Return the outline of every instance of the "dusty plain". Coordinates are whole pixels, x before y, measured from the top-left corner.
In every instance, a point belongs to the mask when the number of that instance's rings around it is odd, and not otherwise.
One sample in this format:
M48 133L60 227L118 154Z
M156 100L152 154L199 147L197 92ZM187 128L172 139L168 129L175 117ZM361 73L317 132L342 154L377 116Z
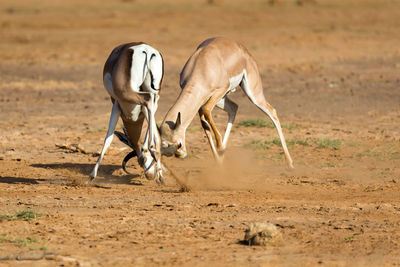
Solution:
M23 1L1 0L0 5L0 216L0 266L146 266L153 265L220 266L295 266L299 265L354 266L399 266L400 259L400 1L391 0L325 0L299 5L293 0L283 0L273 6L264 1L213 1L111 0L65 1L35 0ZM128 149L116 139L104 159L95 185L84 185L103 143L112 103L102 85L102 67L111 49L120 43L132 41L146 41L164 54L165 75L157 117L159 122L179 93L179 73L185 62L200 42L211 36L227 36L244 44L254 56L259 66L267 100L277 109L295 166L293 172L287 169L281 149L276 143L277 134L274 128L241 125L237 123L252 119L267 119L239 89L232 97L240 106L223 167L217 169L197 116L187 132L188 159L163 158L191 187L192 192L182 192L172 177L168 175L166 185L161 186L142 177L142 171L133 159L128 166L133 175L126 175L119 166ZM247 224L253 222L272 222L282 234L282 242L264 247L241 244ZM33 211L43 216L29 221L5 217L22 211ZM223 112L214 110L219 128L224 129L227 118Z

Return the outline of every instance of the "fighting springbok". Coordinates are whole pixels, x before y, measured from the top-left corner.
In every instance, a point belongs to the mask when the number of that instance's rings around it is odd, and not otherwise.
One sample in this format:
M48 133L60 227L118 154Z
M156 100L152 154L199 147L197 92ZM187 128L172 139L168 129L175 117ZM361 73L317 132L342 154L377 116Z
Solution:
M120 138L125 139L125 142L135 150L128 155L137 154L140 166L144 168L144 173L148 179L156 179L157 183L162 183L163 179L160 148L160 139L155 120L155 113L157 109L161 82L163 77L163 59L161 55L157 50L146 44L139 42L133 42L120 45L113 49L104 66L103 75L103 82L106 89L110 96L113 103L108 129L102 150L97 162L90 176L91 180L95 179L101 161L106 151L111 144L119 117L121 116L125 129L125 135L118 134ZM140 146L140 138L145 117L147 121L147 128L145 137L141 148ZM123 168L127 159L124 159Z
M256 106L270 117L276 127L289 167L293 169L293 163L287 147L280 123L275 109L265 100L260 75L255 61L246 48L230 39L218 37L209 39L200 44L194 53L186 63L180 75L180 84L182 91L174 104L167 113L161 125L162 153L167 156L175 155L182 158L186 156L185 133L187 128L198 111L202 126L209 141L215 159L221 164L224 153L232 126L239 106L228 98L229 93L235 91L236 87L240 86L249 98ZM228 122L223 139L214 122L211 113L215 105L228 113ZM216 144L214 143L211 130L215 136Z

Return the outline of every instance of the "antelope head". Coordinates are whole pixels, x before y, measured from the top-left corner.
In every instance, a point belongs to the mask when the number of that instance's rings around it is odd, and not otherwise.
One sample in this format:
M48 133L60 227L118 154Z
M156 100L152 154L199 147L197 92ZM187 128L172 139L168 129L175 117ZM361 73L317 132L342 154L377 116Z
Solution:
M179 158L183 158L187 155L185 143L185 129L183 129L181 121L181 114L179 111L175 123L171 121L164 121L160 127L161 137L162 142L161 151L162 155L169 157L173 155Z

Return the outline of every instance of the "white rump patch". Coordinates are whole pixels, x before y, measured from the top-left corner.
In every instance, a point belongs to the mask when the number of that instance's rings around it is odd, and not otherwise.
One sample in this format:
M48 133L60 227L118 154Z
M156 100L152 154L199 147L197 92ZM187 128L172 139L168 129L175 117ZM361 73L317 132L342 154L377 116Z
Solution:
M134 46L130 48L134 51L132 58L131 70L130 77L131 78L130 83L131 87L135 92L139 92L140 88L144 81L145 77L147 73L147 56L145 52L144 54L145 50L146 52L145 45L137 45L139 46Z
M130 83L131 87L135 92L139 92L142 85L143 85L147 92L157 93L160 88L160 84L163 74L163 65L162 58L159 52L150 46L145 44L130 47L134 52L132 58L131 75L131 79ZM155 87L152 90L152 84Z

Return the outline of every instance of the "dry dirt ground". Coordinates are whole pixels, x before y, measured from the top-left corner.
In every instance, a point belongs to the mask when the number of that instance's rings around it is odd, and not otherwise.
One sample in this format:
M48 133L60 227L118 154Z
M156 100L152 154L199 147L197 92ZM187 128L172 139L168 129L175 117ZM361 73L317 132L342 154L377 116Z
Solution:
M179 265L194 266L227 265L285 266L300 265L357 266L400 265L400 38L399 1L381 0L322 0L298 6L294 0L283 0L273 6L262 0L246 1L171 1L153 0L23 1L1 0L0 8L0 217L0 266L74 266ZM160 186L142 177L142 171L133 159L128 166L133 175L126 175L119 166L128 149L116 139L103 160L96 185L84 185L96 160L105 136L111 104L102 84L102 66L111 49L122 42L146 41L164 54L166 71L157 118L159 122L179 93L178 80L180 70L197 45L210 36L228 36L244 44L254 56L259 66L267 99L278 111L295 165L295 171L287 170L281 148L276 144L277 132L271 127L236 126L230 140L224 168L216 168L198 119L194 120L187 133L188 158L183 160L172 158L163 159L192 187L192 192L180 192L172 176L167 176L167 185ZM243 245L244 229L251 222L269 222L278 226L283 240L265 247ZM236 122L266 118L239 90L233 98L240 106ZM5 216L31 210L43 216L29 221ZM214 114L221 128L225 128L226 114L216 110Z

